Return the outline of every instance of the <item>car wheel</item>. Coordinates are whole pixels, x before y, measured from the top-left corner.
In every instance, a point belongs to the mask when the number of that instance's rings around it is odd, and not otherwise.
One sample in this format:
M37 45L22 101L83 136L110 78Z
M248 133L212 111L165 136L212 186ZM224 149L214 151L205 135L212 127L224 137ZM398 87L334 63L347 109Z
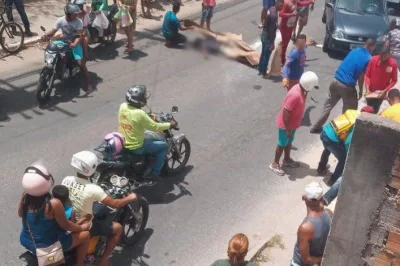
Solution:
M329 44L329 37L326 33L325 36L322 49L324 51L322 52L328 53L330 51Z

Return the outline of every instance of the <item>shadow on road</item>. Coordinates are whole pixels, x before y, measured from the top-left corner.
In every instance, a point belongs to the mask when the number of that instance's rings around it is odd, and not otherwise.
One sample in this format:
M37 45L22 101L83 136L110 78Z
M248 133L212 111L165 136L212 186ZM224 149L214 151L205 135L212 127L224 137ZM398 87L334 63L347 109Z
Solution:
M111 60L115 59L119 54L117 49L123 46L124 46L125 42L124 40L119 40L109 45L96 44L98 45L93 45L94 47L89 50L89 54L91 54L89 61L98 61L95 59L99 59L104 61Z
M162 183L157 184L151 187L146 187L144 186L137 189L136 192L137 193L144 196L148 200L149 204L169 204L186 195L192 196L191 192L183 185L188 185L189 183L185 181L186 176L191 172L194 167L192 166L186 166L179 174L173 175L166 177L166 181ZM174 193L174 191L177 187L179 193Z
M146 243L150 238L154 232L154 230L150 228L146 228L141 239L132 246L125 246L120 250L114 251L111 261L113 265L128 266L134 265L145 266L150 266L145 262L143 260L143 258L150 258L150 256L144 253Z
M300 167L298 168L284 168L284 170L288 176L288 179L292 181L296 181L298 179L302 179L306 177L307 176L311 176L315 177L319 176L316 169L312 169L309 165L303 162L298 162L300 163Z
M37 115L43 115L43 112L39 109L33 109L36 107L45 108L51 111L58 111L72 117L78 116L77 115L57 106L58 103L63 102L73 101L74 98L81 98L80 94L80 90L82 87L82 80L79 78L68 80L65 85L58 81L54 83L55 92L50 101L46 106L39 106L39 105L36 99L36 88L39 77L40 68L13 76L7 79L0 79L0 116L18 113L25 119L34 119L31 115L26 114L24 111L29 110L33 111ZM91 79L95 87L103 81L96 73L90 72ZM22 83L22 85L13 85L14 82ZM27 82L23 84L24 78L29 78Z
M55 86L55 92L48 104L42 106L38 106L42 109L46 109L52 111L53 108L60 103L67 102L71 102L75 103L75 98L87 98L92 97L91 95L87 96L81 92L87 89L83 87L83 81L81 77L77 77L66 81L65 86L59 81ZM103 79L93 72L89 71L90 79L92 83L94 88L97 88L97 85L103 81ZM75 117L76 115L72 115Z
M303 118L301 122L301 126L308 127L310 127L312 125L310 117L311 110L315 108L317 108L313 105L310 106L309 105L305 111Z

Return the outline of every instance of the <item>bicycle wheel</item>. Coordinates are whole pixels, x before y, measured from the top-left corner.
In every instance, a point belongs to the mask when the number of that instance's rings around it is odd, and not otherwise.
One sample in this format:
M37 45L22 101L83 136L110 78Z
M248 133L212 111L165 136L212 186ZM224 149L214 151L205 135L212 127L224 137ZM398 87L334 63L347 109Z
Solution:
M14 22L6 22L0 30L0 44L3 49L8 53L13 54L18 52L22 49L24 42L24 33L22 27L18 24Z

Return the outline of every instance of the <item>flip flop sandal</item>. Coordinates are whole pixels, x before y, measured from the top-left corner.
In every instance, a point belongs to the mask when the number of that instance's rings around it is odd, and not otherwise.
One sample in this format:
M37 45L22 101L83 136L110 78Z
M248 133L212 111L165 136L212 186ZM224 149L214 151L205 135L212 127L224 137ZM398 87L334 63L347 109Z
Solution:
M279 165L276 166L272 164L269 166L270 170L272 170L276 175L280 176L284 176L285 174L285 173Z
M134 51L134 49L129 50L131 49L125 49L124 54L132 54Z

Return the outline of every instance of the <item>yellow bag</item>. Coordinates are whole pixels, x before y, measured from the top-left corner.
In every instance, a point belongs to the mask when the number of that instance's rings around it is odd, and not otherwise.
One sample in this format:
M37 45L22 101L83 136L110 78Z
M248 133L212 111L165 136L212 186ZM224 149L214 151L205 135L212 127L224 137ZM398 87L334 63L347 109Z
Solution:
M334 129L340 140L345 141L348 135L351 128L355 123L357 117L360 113L359 111L355 110L347 110L345 113L339 116L331 121L331 124Z

